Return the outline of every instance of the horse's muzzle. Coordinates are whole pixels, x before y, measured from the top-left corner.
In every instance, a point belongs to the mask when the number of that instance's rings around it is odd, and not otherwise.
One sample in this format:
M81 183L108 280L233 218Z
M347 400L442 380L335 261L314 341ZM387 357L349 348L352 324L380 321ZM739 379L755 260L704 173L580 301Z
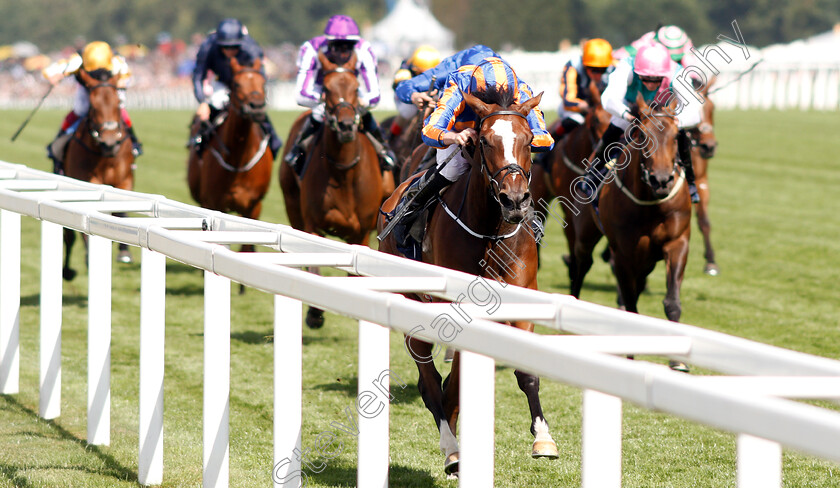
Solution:
M501 212L503 220L509 223L517 224L525 220L528 216L531 209L532 198L530 192L503 192L499 192L499 201L501 205Z
M714 157L717 145L716 141L715 143L702 143L698 145L699 152L700 156L705 159L709 159Z

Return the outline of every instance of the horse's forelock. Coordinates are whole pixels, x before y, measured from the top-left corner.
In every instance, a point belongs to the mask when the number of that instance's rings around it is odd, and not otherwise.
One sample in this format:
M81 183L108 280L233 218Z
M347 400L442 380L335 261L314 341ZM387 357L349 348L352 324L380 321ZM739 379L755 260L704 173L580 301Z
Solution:
M508 86L501 87L497 85L493 85L484 90L474 92L473 95L484 103L498 105L505 110L514 104L515 96L515 90Z

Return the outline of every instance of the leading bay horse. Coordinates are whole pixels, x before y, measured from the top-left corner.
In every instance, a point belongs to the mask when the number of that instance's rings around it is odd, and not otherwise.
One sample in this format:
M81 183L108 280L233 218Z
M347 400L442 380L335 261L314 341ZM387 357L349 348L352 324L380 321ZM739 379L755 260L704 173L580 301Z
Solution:
M422 245L422 261L537 290L537 263L536 240L530 225L532 214L529 184L531 164L530 145L533 136L526 119L527 114L539 104L541 94L521 104L513 103L513 93L487 91L484 98L495 103L485 102L470 94L464 94L466 104L475 112L480 122L477 127L479 144L471 158L471 169L445 191L439 203L429 216L427 229ZM406 344L419 370L418 388L426 406L431 412L440 435L440 446L445 456L444 467L446 473L457 472L459 457L458 441L455 436L459 409L459 353L455 353L449 377L441 384L441 376L432 361L432 345L408 335ZM539 396L539 377L520 371L515 371L518 384L527 397L531 418L530 430L535 437L531 456L557 458L558 453L542 411ZM405 181L383 205L378 227L381 232L386 224L384 213L392 212L409 183ZM380 251L400 255L392 232L380 244ZM533 323L517 321L510 324L520 329L533 331ZM419 150L414 151L412 164L426 152Z
M269 135L262 130L261 123L266 118L266 107L265 76L260 72L261 62L258 58L251 66L242 66L235 57L231 57L232 79L229 106L226 112L217 116L225 118L215 129L212 137L199 155L197 146L191 147L188 159L188 183L192 197L201 207L224 212L235 212L247 218L258 219L261 213L263 199L268 190L273 166L273 157L269 144ZM241 250L253 252L254 245L243 245ZM193 124L192 135L198 130L199 124Z
M629 312L638 313L637 304L640 293L646 288L646 280L658 261L665 260L667 292L663 302L666 317L672 321L679 321L681 314L680 289L688 256L690 231L691 206L687 183L677 164L677 137L678 128L673 104L662 106L655 104L648 106L642 98L637 97L639 120L642 130L632 130L627 134L628 140L615 163L614 177L608 177L601 188L598 209L589 204L585 211L575 217L575 246L572 258L576 272L572 285L572 295L578 298L584 278L592 264L592 251L602 234L606 235L613 258L613 270L618 281L619 300ZM684 364L671 361L671 368L687 372Z
M394 180L391 172L381 172L377 153L370 139L359 130L363 110L358 99L359 82L355 68L356 58L355 53L341 65L333 63L321 52L319 59L323 68L323 100L325 104L325 117L322 132L316 135L306 153L301 157L306 158L303 176L299 177L288 164L280 164L279 178L290 223L294 228L322 236L329 234L340 238L351 244L369 245L370 236L376 227L376 218L381 204L394 188ZM322 327L324 320L322 311L310 306L305 322L312 328ZM310 110L298 117L291 129L288 140L294 140ZM284 150L284 156L290 149L290 143ZM309 270L318 273L316 267Z
M127 128L121 116L120 100L117 87L118 75L104 81L96 79L83 69L78 71L80 79L87 89L89 100L89 110L68 142L64 154L64 174L69 177L97 184L103 184L126 190L133 190L134 178L132 167L134 158ZM71 251L75 241L75 231L64 228L65 258L63 269L64 280L73 280L77 272L70 267ZM132 260L127 244L119 243L117 260L129 264Z

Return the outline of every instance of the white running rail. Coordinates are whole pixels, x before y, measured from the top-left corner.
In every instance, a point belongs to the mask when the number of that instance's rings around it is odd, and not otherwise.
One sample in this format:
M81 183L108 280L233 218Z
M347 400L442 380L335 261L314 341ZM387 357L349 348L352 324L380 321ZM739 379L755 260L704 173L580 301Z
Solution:
M231 280L275 294L274 460L273 477L277 486L298 486L302 480L293 450L301 447L301 309L304 302L360 320L359 371L360 396L368 381L377 381L388 398L382 372L388 368L387 327L409 333L419 324L431 324L447 315L451 327L414 331L415 336L440 342L439 334L461 351L472 381L462 384L462 397L493 399L494 364L498 362L584 389L582 485L586 487L621 487L621 400L738 434L737 480L740 487L781 487L781 444L840 463L840 413L789 399L840 399L840 363L686 325L628 313L563 296L501 285L464 274L305 234L284 226L244 219L190 206L155 195L130 192L84 183L0 161L0 394L18 393L20 286L20 215L41 220L40 416L48 420L60 415L61 227L66 227L90 234L90 261L88 377L88 443L110 443L110 328L111 240L142 247L138 474L140 484L153 485L163 482L163 422L165 257L205 269L204 487L228 486L228 438L230 339L229 301ZM493 486L493 401L463 402L460 486ZM359 418L358 487L388 485L388 404L380 401L386 414ZM719 372L725 376L701 377L674 372L661 365L623 359L625 354L659 354ZM540 337L489 320L527 319L577 336ZM394 293L417 291L465 304L457 314L450 305L416 303ZM298 269L305 265L331 266L363 277L359 278L323 278ZM271 252L241 254L224 247L232 243L253 243ZM128 212L134 217L116 218L112 212ZM498 308L489 300L491 291L498 299Z

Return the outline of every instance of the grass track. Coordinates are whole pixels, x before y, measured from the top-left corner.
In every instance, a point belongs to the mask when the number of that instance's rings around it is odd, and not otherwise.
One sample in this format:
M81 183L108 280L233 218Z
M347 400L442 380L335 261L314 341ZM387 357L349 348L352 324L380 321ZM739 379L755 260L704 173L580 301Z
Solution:
M702 239L694 224L689 264L682 290L683 322L817 355L840 359L840 325L836 286L840 261L836 192L840 179L836 160L837 114L810 112L722 112L717 115L718 156L711 163L713 237L722 274L715 278L702 275ZM131 486L136 484L139 309L139 265L114 265L111 446L96 447L85 444L87 273L64 286L62 413L55 422L38 420L38 329L39 223L24 218L21 327L21 394L0 397L0 487ZM167 266L164 486L199 486L201 481L202 335L202 273L171 260ZM231 486L268 486L270 477L272 430L272 343L272 297L250 289L244 297L232 296L231 463ZM627 487L719 487L735 485L735 436L628 405L625 409L623 485ZM563 385L543 381L542 402L562 454L558 461L530 460L527 406L510 369L499 365L496 386L496 486L580 486L580 391ZM342 419L344 408L354 404L356 389L356 328L351 320L329 314L327 325L319 331L304 330L304 448L311 447L314 437ZM391 333L392 369L409 383L405 390L392 385L396 398L391 411L391 487L457 486L443 477L435 427L416 390L416 370L403 350L399 335ZM185 178L188 112L133 111L132 115L147 152L139 161L136 189L191 203ZM14 144L0 144L0 159L48 171L43 146L52 138L64 114L57 111L40 111ZM840 487L840 466L785 450L785 487ZM309 486L355 486L356 441L349 435L338 433L342 452L319 473L309 472ZM565 293L569 285L560 257L567 249L558 225L549 225L540 284L542 291ZM581 298L606 305L614 304L614 280L605 264L597 262L587 279ZM657 267L639 304L640 313L664 318L661 302L665 292L663 266ZM263 220L287 223L276 173L264 205ZM0 134L11 135L29 112L8 110L0 122ZM273 113L279 135L285 135L295 113ZM84 271L83 252L75 253L74 266Z

